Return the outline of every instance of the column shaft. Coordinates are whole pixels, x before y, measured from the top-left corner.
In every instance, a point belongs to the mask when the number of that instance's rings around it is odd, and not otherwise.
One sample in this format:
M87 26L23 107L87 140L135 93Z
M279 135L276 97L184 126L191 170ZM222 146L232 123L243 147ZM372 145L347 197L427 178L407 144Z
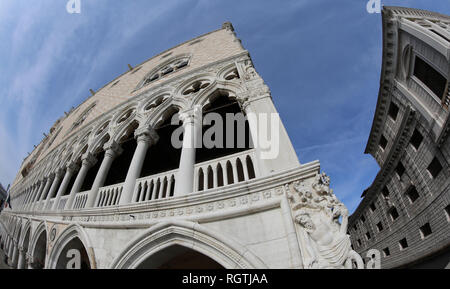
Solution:
M75 181L71 190L69 198L66 204L64 210L68 210L72 209L73 203L75 199L76 195L80 190L83 184L88 171L89 171L90 167L95 164L96 160L95 159L92 155L88 154L84 156L83 155L82 166L78 173Z
M47 196L47 198L44 206L44 210L46 210L48 205L49 204L52 197L56 190L59 183L61 179L62 174L61 171L58 171L55 175L54 179L53 180L51 187Z
M124 185L123 186L123 192L119 204L122 205L130 203L133 195L135 186L136 180L140 175L145 158L148 149L151 142L142 138L138 139L138 143L128 170Z
M123 151L118 147L114 148L108 148L105 152L103 160L97 173L94 182L90 191L88 194L88 199L85 208L91 208L95 206L95 201L97 200L97 196L100 188L103 186L111 166L116 156Z
M183 141L179 167L175 184L175 196L181 196L186 195L194 191L194 177L195 171L194 169L196 153L196 140L198 136L199 132L201 128L198 119L199 115L201 115L201 110L195 107L194 111L179 115L183 122L184 131L183 134Z
M63 180L59 189L52 207L52 211L56 210L58 206L59 200L60 202L61 197L65 192L72 176L74 172L74 169L68 166Z

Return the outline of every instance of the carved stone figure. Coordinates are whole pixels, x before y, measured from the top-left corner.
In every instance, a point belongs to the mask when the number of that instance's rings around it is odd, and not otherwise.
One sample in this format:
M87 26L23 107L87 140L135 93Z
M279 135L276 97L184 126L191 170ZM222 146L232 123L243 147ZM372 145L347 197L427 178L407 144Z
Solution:
M345 205L336 198L329 186L330 180L326 173L316 175L313 183L309 186L302 182L297 182L293 184L294 192L289 191L288 196L291 202L294 213L295 222L300 226L301 236L304 250L303 254L305 259L305 268L351 268L352 261L356 261L358 269L363 267L361 256L351 249L351 244L350 239L347 233L348 217L349 213ZM343 222L338 222L341 217Z

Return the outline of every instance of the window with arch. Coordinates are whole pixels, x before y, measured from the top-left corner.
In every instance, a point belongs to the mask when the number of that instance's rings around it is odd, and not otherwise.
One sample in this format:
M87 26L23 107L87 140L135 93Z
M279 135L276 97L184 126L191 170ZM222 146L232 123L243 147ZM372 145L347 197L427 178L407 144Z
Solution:
M139 89L165 76L172 73L177 71L189 65L190 59L190 57L182 57L180 58L176 58L163 66L161 66L147 74L147 75L138 87L137 89Z

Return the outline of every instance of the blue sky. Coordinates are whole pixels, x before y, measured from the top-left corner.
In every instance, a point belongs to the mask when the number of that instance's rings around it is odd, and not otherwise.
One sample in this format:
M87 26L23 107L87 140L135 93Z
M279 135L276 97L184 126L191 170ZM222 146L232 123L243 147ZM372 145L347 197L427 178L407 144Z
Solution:
M223 22L231 20L245 48L249 50L257 69L271 89L274 102L288 131L301 163L320 159L322 170L330 174L335 194L353 211L359 202L362 191L370 185L379 168L372 157L363 154L370 129L377 98L381 63L381 14L368 14L365 7L368 0L215 1L81 0L81 14L67 14L65 7L68 0L0 0L0 180L5 186L13 180L24 158L42 139L54 122L73 106L76 106L89 96L89 88L96 90L127 70L127 64L136 65L166 49L204 33L220 28ZM384 5L415 7L450 14L449 0L395 1L381 0Z

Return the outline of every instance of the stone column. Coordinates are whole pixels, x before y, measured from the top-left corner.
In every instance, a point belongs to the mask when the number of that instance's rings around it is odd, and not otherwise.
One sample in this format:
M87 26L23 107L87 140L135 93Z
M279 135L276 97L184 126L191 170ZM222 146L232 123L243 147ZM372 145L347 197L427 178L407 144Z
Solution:
M95 206L95 201L96 201L99 189L103 186L110 169L111 165L115 158L123 152L122 148L115 142L113 141L104 145L105 152L103 160L98 171L91 189L88 195L88 197L85 208L91 208Z
M26 206L24 208L25 210L29 208L32 202L33 197L34 199L35 191L37 190L38 186L37 184L35 185L30 189L30 193L29 194Z
M194 169L196 153L196 140L200 131L201 108L197 105L192 111L179 114L183 124L183 141L179 167L175 184L174 196L182 196L193 192L194 188Z
M137 140L137 146L135 151L131 162L129 167L123 188L122 195L120 200L119 205L124 205L130 203L133 195L136 181L137 178L139 178L146 155L147 151L150 146L158 141L158 137L155 131L150 127L145 127L139 128L135 131L135 137Z
M23 248L19 248L19 257L18 262L17 269L25 269L25 251L24 253Z
M46 209L51 199L53 194L54 194L61 179L63 172L63 170L58 170L55 174L55 178L54 176L53 181L51 187L47 196L46 201L44 206L44 210Z
M44 188L41 196L39 202L41 203L46 201L44 200L48 193L51 185L52 185L54 177L54 175L52 174L47 177L47 179L46 184ZM45 210L45 207L43 206L41 206L41 210ZM46 205L45 203L44 205Z
M86 175L88 171L97 161L97 160L94 156L89 153L86 153L86 154L82 156L82 164L81 168L78 173L77 176L70 193L69 199L68 199L64 209L68 210L72 209L73 203L77 194L81 188L84 182Z
M69 185L70 180L74 173L78 168L75 164L72 163L68 165L67 166L64 178L59 189L54 202L51 210L53 211L57 209L57 207L62 195L64 194L67 189L68 183Z
M44 188L41 196L39 201L43 201L49 190L52 183L52 181L54 177L55 176L51 175L49 176L48 176L46 180L46 184Z
M42 180L40 183L39 188L36 193L36 194L33 199L32 202L30 209L30 210L34 210L34 208L36 204L39 200L43 190L47 181L46 180Z

